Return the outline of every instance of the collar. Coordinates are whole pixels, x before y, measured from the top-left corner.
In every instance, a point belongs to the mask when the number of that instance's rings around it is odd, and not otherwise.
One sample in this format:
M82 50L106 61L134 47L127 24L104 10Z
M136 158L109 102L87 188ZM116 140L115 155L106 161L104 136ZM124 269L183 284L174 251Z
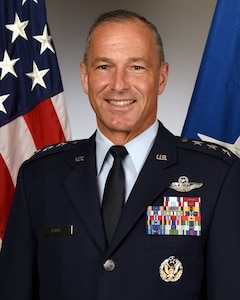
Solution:
M153 125L152 125L147 129L139 135L124 145L126 148L131 158L137 173L139 173L153 145L158 130L159 124L158 120L156 120ZM96 155L97 175L99 174L102 168L104 160L109 149L114 144L101 133L98 128L96 135ZM143 147L144 144L147 147Z

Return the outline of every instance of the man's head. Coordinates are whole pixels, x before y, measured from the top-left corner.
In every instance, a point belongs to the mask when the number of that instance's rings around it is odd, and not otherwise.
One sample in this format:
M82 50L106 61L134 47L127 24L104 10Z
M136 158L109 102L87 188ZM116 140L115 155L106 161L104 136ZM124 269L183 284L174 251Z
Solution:
M164 61L164 57L161 39L154 25L153 25L144 18L132 12L120 10L107 13L100 16L91 28L87 43L84 60L81 64L81 77L84 90L88 95L92 106L96 114L98 126L102 133L116 144L123 144L135 137L153 124L156 118L157 108L157 101L158 95L162 93L167 82L168 66Z

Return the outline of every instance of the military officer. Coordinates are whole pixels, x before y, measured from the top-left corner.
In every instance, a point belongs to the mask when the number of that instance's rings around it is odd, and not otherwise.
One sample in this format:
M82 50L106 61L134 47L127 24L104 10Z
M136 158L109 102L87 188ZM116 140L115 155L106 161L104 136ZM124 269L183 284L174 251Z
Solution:
M239 296L239 268L240 238L238 227L240 208L240 166L239 159L226 149L209 143L175 137L156 119L158 95L162 94L166 85L168 74L168 65L165 61L160 36L154 25L141 16L129 11L119 10L102 14L91 28L87 41L84 60L81 64L81 77L83 88L88 95L97 120L97 131L88 139L54 145L44 148L23 164L19 173L17 186L0 256L0 293L3 300L23 299L28 300L114 300L146 299L191 300L236 300ZM122 204L114 203L124 195ZM116 180L118 184L117 190L112 191Z

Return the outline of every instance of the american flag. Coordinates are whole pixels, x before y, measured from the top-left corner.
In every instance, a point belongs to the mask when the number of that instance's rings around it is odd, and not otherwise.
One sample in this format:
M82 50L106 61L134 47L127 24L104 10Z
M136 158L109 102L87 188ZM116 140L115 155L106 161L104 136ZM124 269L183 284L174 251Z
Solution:
M3 236L14 191L19 168L23 161L28 158L38 149L50 144L67 141L71 138L70 128L66 110L62 84L55 50L47 21L45 4L44 0L0 0L0 7L0 243Z

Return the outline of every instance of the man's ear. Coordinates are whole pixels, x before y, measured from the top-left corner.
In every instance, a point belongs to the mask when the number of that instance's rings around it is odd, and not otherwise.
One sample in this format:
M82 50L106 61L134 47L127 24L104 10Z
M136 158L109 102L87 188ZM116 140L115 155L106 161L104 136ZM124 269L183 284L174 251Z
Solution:
M80 65L80 75L83 89L86 94L88 94L88 76L87 67L85 63L83 62L81 62Z
M165 63L161 65L160 70L159 83L158 92L159 96L164 90L167 83L169 67L168 63Z

